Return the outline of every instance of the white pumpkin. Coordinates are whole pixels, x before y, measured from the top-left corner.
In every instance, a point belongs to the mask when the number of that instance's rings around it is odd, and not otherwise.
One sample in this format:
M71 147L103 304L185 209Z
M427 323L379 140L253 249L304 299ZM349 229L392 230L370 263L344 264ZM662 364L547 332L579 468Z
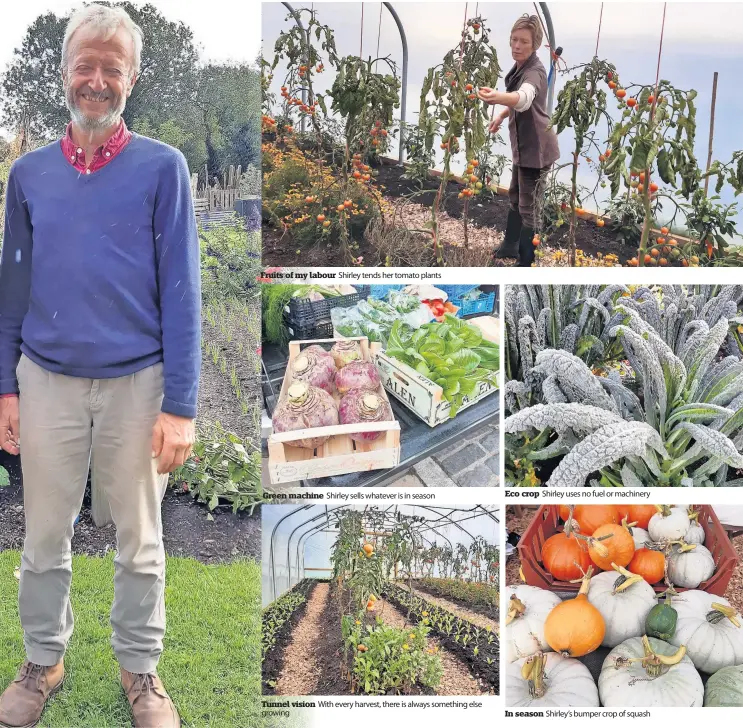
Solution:
M670 641L675 645L686 645L688 655L698 669L708 673L715 673L723 667L743 664L743 619L725 598L699 590L689 590L681 593L678 597L674 597L672 604L678 615L675 633Z
M743 665L722 668L709 678L705 686L704 707L743 707Z
M554 593L534 586L521 585L509 588L510 597L505 630L505 652L507 661L512 662L518 659L527 657L537 652L551 650L544 637L544 623L548 615L554 607L561 603L561 599Z
M678 540L683 538L687 531L689 526L689 517L685 507L665 506L657 506L659 512L652 516L648 525L648 532L652 541L656 541Z
M634 541L635 550L646 547L646 543L651 541L648 531L636 526L629 528L629 529Z
M506 678L506 707L599 707L598 690L589 670L579 659L566 657L554 652L548 652L521 659L508 664ZM538 669L541 673L537 675L532 671L529 680L522 675L533 667L533 663L539 659L539 655L544 659ZM527 661L532 661L526 668Z
M709 550L701 544L689 546L674 547L673 551L668 558L668 575L672 584L679 587L695 589L714 574L715 568L714 558Z
M614 648L604 660L598 683L600 702L604 707L687 707L703 705L704 688L701 677L688 656L684 655L679 659L678 648L653 637L632 637ZM649 656L644 645L644 638L652 654L676 660L676 665L652 664L653 656ZM647 663L640 661L622 664L621 660L647 658ZM617 667L617 657L621 662Z
M703 544L705 540L705 534L704 529L698 522L699 513L691 510L689 508L690 524L683 538L684 541L689 544Z
M654 589L641 576L632 574L624 569L615 566L615 570L600 573L591 578L587 598L598 610L604 619L606 630L602 645L613 648L631 637L638 637L644 634L645 619L657 602ZM628 573L630 578L625 578L624 583L617 584Z

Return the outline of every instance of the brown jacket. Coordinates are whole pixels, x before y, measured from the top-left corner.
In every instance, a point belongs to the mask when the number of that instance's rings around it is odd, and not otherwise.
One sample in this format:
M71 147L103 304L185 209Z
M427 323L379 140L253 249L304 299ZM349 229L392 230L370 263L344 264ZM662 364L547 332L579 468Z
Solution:
M560 157L556 133L547 129L550 119L546 111L547 79L545 67L534 52L520 68L515 65L505 77L507 92L517 91L523 83L530 83L536 88L536 95L529 109L517 113L512 107L509 111L509 131L514 165L542 169L553 164Z

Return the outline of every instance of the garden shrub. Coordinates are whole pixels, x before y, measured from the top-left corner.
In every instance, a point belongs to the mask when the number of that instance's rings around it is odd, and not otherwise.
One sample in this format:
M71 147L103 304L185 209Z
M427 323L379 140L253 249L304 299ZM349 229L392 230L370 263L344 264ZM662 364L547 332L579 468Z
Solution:
M477 606L487 607L497 609L499 596L498 589L491 585L481 582L469 582L458 579L425 577L419 581L420 586L429 591L435 596L452 597Z
M261 262L260 249L260 234L246 231L238 222L231 226L219 227L199 231L201 254L202 286L202 298L205 303L234 296L245 297L245 294L256 286L255 280L260 271Z
M441 661L436 648L428 646L429 627L421 623L414 627L398 628L387 625L378 617L375 625L363 625L360 620L347 615L342 618L342 634L346 648L352 655L352 672L355 684L365 693L375 695L394 693L410 693L413 686L418 685L434 689L439 685L443 672ZM367 649L360 650L360 645Z

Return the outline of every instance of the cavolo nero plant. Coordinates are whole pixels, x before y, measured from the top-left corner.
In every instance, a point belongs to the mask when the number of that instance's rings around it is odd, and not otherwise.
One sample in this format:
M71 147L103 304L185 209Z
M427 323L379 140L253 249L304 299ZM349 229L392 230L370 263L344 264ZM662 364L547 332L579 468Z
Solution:
M596 373L569 348L539 347L535 339L521 349L526 357L519 362L520 379L509 381L505 388L506 408L511 414L506 420L508 478L537 485L535 470L529 483L521 459L533 465L550 458L560 458L546 485L556 487L578 487L594 476L602 486L682 486L743 485L743 479L733 473L743 468L743 360L737 334L743 320L739 312L743 291L741 286L683 288L679 286L663 286L654 291L639 287L631 297L623 297L615 304L600 339L611 346L619 345L632 375L623 377L616 371ZM523 322L528 331L528 316Z

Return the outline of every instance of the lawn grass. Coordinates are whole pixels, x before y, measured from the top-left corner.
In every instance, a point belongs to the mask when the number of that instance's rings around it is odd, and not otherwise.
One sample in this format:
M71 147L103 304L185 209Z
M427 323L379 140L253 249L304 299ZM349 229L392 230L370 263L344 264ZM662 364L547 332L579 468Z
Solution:
M184 727L239 727L260 725L261 593L260 564L246 560L224 565L206 566L192 559L168 557L166 585L167 630L164 650L158 672L180 712ZM65 658L67 676L64 689L49 703L40 724L43 728L110 728L132 725L129 705L120 687L118 665L111 649L109 616L113 593L113 559L111 555L105 558L78 556L73 557L72 603L75 616L75 630ZM0 551L0 691L10 682L25 655L17 607L18 583L13 570L21 564L18 551Z

